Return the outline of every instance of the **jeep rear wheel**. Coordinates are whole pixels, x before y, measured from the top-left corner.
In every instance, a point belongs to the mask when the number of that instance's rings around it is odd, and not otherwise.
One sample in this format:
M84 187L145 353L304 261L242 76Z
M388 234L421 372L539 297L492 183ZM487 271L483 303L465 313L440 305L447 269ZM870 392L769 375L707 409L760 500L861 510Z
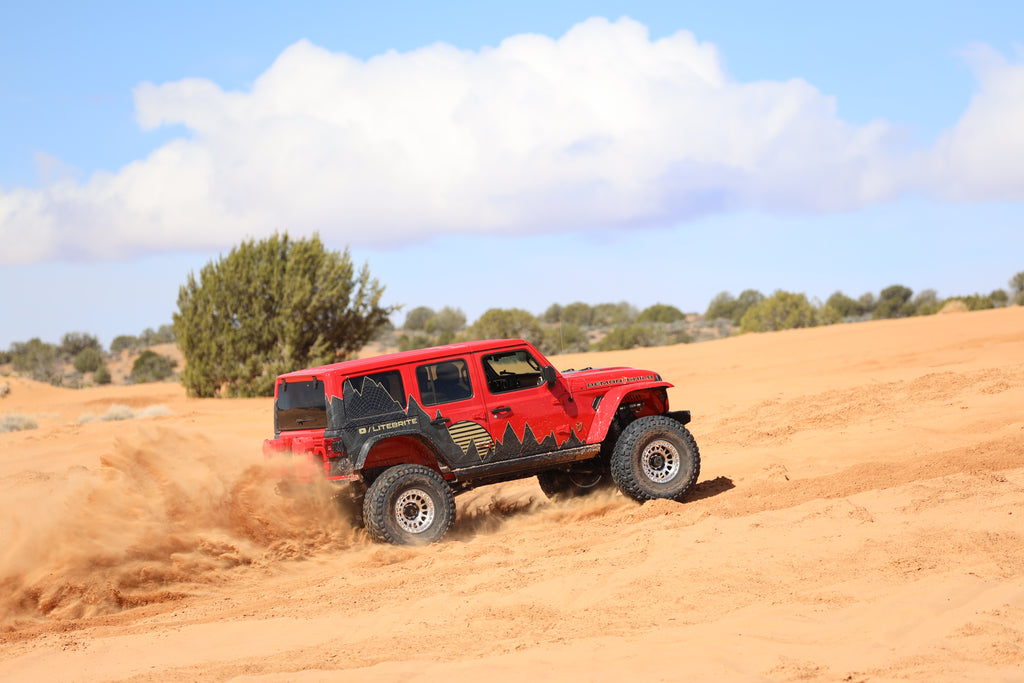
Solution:
M436 471L421 465L398 465L388 469L375 480L365 494L363 513L366 529L375 541L404 545L424 545L437 541L446 534L455 517L455 506L453 494L450 487Z
M623 494L639 502L655 499L681 500L695 484L699 473L700 459L697 445L691 434L681 423L665 415L657 415L637 419L625 428L616 443L611 459L611 474L616 484Z
M588 469L576 468L568 471L558 470L551 470L539 473L537 477L540 487L547 497L552 500L561 500L589 495L597 491L608 488L611 484L609 473L603 469L595 467Z

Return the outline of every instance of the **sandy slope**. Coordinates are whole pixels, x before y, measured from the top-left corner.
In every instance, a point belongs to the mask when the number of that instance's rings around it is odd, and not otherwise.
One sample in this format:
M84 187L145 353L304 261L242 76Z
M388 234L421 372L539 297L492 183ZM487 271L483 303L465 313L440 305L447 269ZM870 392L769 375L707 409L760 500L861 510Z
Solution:
M703 459L701 482L690 502L636 505L615 494L557 506L546 501L532 480L481 489L459 498L460 517L447 544L415 549L371 545L314 499L292 506L275 496L259 470L260 441L270 432L269 400L190 400L173 384L72 391L14 379L0 411L35 415L41 429L0 436L0 679L23 680L506 680L575 678L589 680L1024 680L1024 308L1019 308L747 336L696 345L558 358L557 366L628 364L657 370L674 383L673 406L691 409ZM115 402L139 410L162 404L171 414L120 422L77 423L82 413L102 414Z

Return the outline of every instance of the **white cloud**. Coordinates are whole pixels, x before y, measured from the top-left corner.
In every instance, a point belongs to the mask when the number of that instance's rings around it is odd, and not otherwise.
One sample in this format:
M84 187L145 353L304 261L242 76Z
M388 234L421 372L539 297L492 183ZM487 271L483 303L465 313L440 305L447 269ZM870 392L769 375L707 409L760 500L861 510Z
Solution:
M974 71L979 86L966 111L956 124L942 135L928 155L925 167L929 190L940 197L960 201L1024 201L1024 63L1011 64L1004 57L988 46L974 45L964 53Z
M1022 120L1021 68L979 50L981 89L961 121L928 152L903 151L893 126L881 121L857 127L838 118L834 101L803 81L738 83L725 74L716 48L685 31L652 42L645 27L631 20L590 19L558 39L535 35L515 35L494 48L468 52L440 43L407 53L387 52L364 62L302 41L286 49L247 92L227 92L203 78L137 87L135 94L138 124L147 129L181 123L190 133L114 173L96 173L84 183L65 178L41 189L0 193L0 263L32 262L59 256L88 259L176 247L220 248L279 229L360 245L380 245L442 233L528 233L677 222L713 212L746 208L810 212L847 210L886 200L911 189L959 200L1019 197L1024 182L1024 131L1013 122Z

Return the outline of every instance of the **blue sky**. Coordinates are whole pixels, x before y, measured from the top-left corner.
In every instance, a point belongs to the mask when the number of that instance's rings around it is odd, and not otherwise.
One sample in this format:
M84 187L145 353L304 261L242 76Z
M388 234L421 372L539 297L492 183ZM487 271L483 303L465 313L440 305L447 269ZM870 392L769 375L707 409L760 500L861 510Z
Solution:
M641 308L659 301L701 312L718 291L787 289L823 299L838 289L855 296L897 283L947 296L1002 289L1024 261L1024 4L987 2L820 3L524 2L493 8L484 3L92 3L4 3L0 46L0 348L37 336L54 343L67 331L88 331L104 341L169 322L184 278L243 239L285 230L298 237L318 232L331 249L346 248L386 286L386 304L462 307L471 321L493 305L543 312L550 303L629 301Z

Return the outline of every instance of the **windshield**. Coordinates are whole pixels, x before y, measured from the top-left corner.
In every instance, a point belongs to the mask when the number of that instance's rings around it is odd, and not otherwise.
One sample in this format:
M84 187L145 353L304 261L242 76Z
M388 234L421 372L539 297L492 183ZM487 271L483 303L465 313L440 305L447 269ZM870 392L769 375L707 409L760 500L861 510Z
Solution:
M276 424L280 431L321 428L326 428L327 421L326 401L323 382L318 380L282 382L279 387L275 409Z
M541 365L524 349L519 349L512 351L486 355L482 358L488 389L494 394L526 388L539 386L542 382Z

